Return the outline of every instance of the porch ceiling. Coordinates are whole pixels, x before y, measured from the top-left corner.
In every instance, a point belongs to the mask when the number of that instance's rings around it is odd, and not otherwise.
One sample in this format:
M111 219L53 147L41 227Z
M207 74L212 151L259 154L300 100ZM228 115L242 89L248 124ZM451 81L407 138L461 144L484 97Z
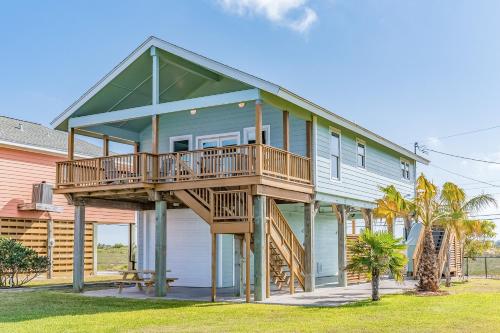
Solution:
M252 86L224 76L162 50L158 50L160 66L160 103L182 100L188 98L201 97L211 95L248 89ZM152 104L152 59L148 50L142 54L122 72L105 86L94 96L73 113L72 117L77 117L143 106ZM127 129L133 131L139 131L145 128L150 120L146 118L142 119L138 118L131 122L114 123L112 126ZM67 129L67 122L57 127L61 129Z

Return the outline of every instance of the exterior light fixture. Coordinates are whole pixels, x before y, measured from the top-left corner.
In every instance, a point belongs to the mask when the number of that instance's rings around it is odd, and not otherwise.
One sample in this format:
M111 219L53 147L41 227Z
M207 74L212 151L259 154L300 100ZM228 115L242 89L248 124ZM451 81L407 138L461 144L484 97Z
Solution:
M198 112L197 111L196 109L192 109L191 111L190 109L190 114L193 115L194 115Z
M239 108L244 108L245 107L245 103L244 102L240 102L238 105Z

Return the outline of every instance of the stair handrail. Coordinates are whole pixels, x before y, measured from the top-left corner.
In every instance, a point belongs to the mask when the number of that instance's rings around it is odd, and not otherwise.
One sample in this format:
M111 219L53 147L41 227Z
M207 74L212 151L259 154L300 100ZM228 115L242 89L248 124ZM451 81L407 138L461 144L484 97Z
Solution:
M269 202L269 220L274 228L279 234L283 239L291 254L291 258L296 260L300 267L299 271L303 270L305 266L305 250L298 238L296 236L289 224L274 200L270 199Z
M448 253L448 250L451 233L449 229L450 228L445 228L443 237L439 251L437 259L438 267L438 276L440 277L443 271L445 263L446 263L446 257Z
M413 258L413 275L415 276L417 272L423 250L423 245L425 230L425 226L421 226L419 236L418 238L413 255L412 260Z

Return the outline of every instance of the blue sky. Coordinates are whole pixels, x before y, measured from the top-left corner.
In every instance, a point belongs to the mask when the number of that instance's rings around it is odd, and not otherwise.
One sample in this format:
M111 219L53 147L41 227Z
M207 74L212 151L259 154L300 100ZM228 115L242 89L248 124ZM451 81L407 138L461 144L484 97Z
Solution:
M0 15L0 114L47 124L151 34L284 86L297 93L402 145L410 147L415 140L436 150L500 162L500 128L444 139L437 138L478 129L500 125L500 23L500 1L434 1L264 0L140 1L116 1L28 1L3 3ZM493 192L500 201L500 166L451 158L429 153L435 167L419 167L439 184L448 179L464 186L470 194ZM488 183L480 183L443 171L439 167ZM489 213L500 213L500 209L490 209Z

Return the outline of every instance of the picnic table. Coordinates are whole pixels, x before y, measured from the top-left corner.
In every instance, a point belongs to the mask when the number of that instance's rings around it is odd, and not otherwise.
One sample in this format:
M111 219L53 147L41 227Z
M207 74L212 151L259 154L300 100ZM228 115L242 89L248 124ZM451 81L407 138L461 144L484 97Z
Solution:
M124 270L119 272L122 274L122 279L115 281L119 289L119 293L121 293L124 286L127 285L136 285L139 290L143 292L143 284L146 288L146 292L148 295L150 290L154 285L156 272L153 270ZM179 279L177 278L167 277L166 280L167 286L167 290L170 289L170 284ZM151 275L151 278L144 278L140 275ZM168 269L167 272L171 272Z

